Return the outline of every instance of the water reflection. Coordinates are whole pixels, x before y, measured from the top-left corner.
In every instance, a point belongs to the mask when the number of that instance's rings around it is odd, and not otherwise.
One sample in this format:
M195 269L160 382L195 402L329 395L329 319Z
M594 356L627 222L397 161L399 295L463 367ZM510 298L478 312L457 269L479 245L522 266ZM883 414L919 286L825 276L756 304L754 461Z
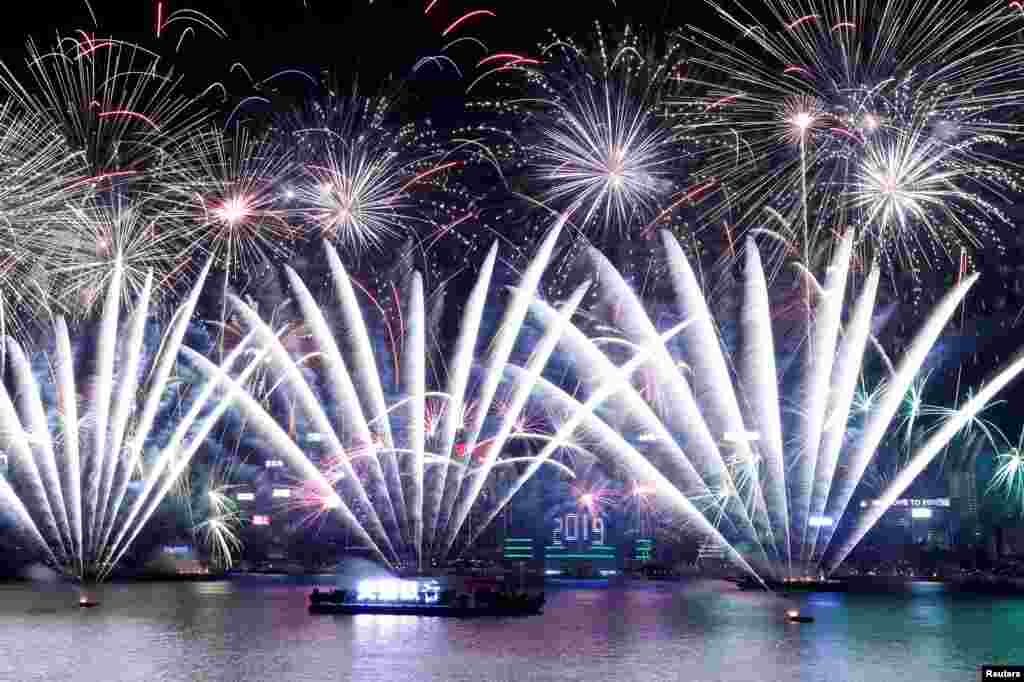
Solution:
M920 680L969 680L982 662L1023 662L1024 646L1017 634L1024 626L1024 600L955 598L932 586L902 595L817 594L784 599L771 594L737 591L721 583L645 584L626 589L567 590L550 594L546 615L536 619L449 620L396 616L310 616L305 609L309 586L286 580L229 582L115 585L102 587L98 609L77 609L75 592L67 587L0 584L0 679L106 681L127 680L287 680L358 679L364 682L415 680L680 680L880 680L900 678L911 666ZM782 612L793 605L816 619L812 624L786 623Z

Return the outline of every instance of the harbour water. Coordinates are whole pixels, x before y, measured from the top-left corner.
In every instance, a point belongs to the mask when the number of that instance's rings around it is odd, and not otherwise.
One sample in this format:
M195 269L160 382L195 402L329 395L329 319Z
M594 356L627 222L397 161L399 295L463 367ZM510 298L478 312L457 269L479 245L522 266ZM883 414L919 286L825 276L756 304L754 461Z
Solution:
M951 596L938 584L918 584L899 594L810 594L792 598L737 590L725 582L637 583L625 587L561 589L549 593L545 615L530 618L457 620L400 616L311 616L306 609L311 580L266 577L217 582L115 584L101 588L99 609L75 609L75 593L65 585L0 584L0 680L73 680L77 682L280 681L358 680L362 682L579 680L733 682L812 680L881 682L898 679L961 682L975 679L982 663L1024 664L1024 598ZM783 611L794 604L816 619L812 624L784 623Z

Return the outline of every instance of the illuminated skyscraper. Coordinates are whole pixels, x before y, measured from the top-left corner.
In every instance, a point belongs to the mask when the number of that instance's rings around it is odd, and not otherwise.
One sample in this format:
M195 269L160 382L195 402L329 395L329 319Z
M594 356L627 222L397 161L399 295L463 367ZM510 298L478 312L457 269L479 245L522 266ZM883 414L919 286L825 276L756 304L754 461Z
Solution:
M981 529L979 519L979 503L977 485L977 476L973 465L965 469L952 472L949 479L949 486L953 509L957 513L959 527L957 544L961 546L976 546L981 540Z

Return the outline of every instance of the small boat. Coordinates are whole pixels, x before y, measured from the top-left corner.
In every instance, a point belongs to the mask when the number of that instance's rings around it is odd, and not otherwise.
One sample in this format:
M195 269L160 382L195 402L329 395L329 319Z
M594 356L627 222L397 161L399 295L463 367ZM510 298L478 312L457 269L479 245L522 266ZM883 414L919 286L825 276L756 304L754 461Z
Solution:
M80 608L93 608L99 606L99 602L89 600L85 598L81 598L78 604Z
M787 622L802 623L807 623L814 622L814 617L801 615L798 610L792 609L786 612L786 618Z

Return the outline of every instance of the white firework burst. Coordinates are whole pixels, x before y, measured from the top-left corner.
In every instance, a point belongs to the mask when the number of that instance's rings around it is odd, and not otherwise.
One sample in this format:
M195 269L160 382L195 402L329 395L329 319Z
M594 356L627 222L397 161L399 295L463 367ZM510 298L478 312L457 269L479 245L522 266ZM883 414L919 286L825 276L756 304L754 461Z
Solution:
M287 213L282 207L286 183L293 169L290 153L274 143L255 137L239 125L231 136L224 136L220 130L213 130L190 138L173 153L174 161L169 183L160 200L169 202L167 213L180 221L192 246L212 255L220 268L229 273L263 264L272 259L286 258L299 231L287 222Z

